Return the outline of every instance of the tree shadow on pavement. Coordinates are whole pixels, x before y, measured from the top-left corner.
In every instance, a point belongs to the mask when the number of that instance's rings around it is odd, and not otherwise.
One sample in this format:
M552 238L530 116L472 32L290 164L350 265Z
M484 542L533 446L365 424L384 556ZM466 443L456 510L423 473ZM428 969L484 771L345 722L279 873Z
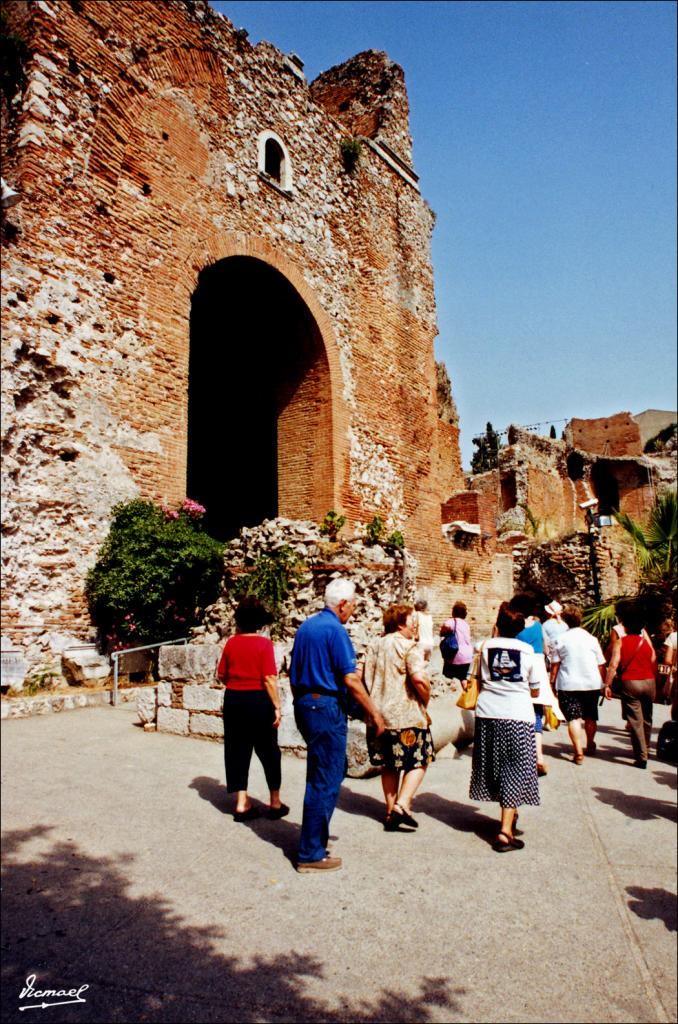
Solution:
M670 821L676 821L677 813L675 802L661 800L654 798L624 793L618 790L599 787L592 787L592 791L596 794L598 800L613 807L630 818L638 820L651 820L659 818L665 818Z
M240 958L217 951L216 944L238 951L247 920L231 920L225 913L223 926L201 926L186 922L165 895L129 895L131 884L123 870L134 858L91 856L70 841L50 841L48 827L7 833L3 868L4 930L2 942L2 1022L26 1022L20 1006L38 1007L39 999L19 996L29 976L35 974L36 990L88 987L82 995L87 1005L50 1006L48 1019L59 1024L113 1024L140 1021L166 1024L284 1022L387 1022L432 1021L432 1007L441 1007L446 1021L466 1016L459 1001L466 991L443 978L421 978L415 996L392 988L377 990L369 1002L342 991L331 1001L308 990L327 979L328 991L335 992L332 976L337 965L292 952L285 956Z
M285 819L269 820L263 814L266 806L254 800L253 805L262 808L262 816L245 823L232 823L234 827L240 828L247 827L261 839L280 849L290 862L296 863L296 855L299 843L300 826ZM227 805L230 799L223 784L214 778L202 776L193 779L188 788L196 791L200 797L208 802L223 814L231 816L232 811Z
M662 888L644 888L636 886L627 886L626 891L631 898L628 905L630 910L634 912L638 917L648 920L657 919L662 920L668 931L677 931L676 894Z

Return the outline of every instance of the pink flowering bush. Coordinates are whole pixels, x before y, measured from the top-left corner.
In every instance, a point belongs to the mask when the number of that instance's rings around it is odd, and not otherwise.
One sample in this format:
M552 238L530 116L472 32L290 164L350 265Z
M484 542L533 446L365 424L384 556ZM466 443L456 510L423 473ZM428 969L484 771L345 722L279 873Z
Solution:
M111 528L94 566L87 575L86 592L90 614L108 650L141 645L183 637L196 624L203 608L217 599L223 571L223 545L205 533L200 522L206 510L197 502L186 499L178 510L148 501L138 499L114 506Z

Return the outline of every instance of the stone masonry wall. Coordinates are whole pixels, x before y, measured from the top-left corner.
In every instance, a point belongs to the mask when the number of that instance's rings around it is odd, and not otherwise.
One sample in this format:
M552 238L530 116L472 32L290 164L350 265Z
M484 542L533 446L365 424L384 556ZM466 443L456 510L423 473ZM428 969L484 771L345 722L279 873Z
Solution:
M525 545L514 549L514 577L516 590L528 590L543 594L548 600L573 601L584 607L595 603L590 541L588 533L578 532L565 538L539 544ZM631 544L619 527L604 527L594 539L596 563L598 572L601 599L605 600L623 594L635 593L637 586L637 567Z
M143 0L124 4L107 0L30 0L5 5L10 22L20 23L29 45L25 87L12 100L4 138L4 176L24 197L5 219L3 268L4 544L3 630L35 660L56 638L91 639L83 598L84 577L108 528L112 504L138 495L172 503L186 497L188 372L191 302L201 270L236 257L255 260L279 273L300 297L314 326L315 364L281 414L285 453L293 453L313 435L308 462L289 462L297 476L280 488L279 515L322 515L332 504L357 525L378 513L406 534L423 582L435 580L441 555L440 502L462 485L454 424L442 431L437 408L433 341L437 331L430 252L433 219L407 166L411 157L402 69L372 50L329 72L311 89L293 61L265 41L254 47L202 0ZM286 148L291 182L284 188L260 169L259 155L264 132L273 132ZM339 147L348 129L341 98L350 95L351 129L371 137L353 174L344 170ZM302 479L322 483L309 500L309 485L295 486Z

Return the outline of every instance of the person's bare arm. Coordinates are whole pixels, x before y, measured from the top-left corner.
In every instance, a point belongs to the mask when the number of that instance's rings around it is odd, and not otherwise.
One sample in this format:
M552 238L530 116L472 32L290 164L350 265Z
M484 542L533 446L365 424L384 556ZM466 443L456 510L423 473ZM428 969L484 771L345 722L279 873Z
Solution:
M264 685L269 696L273 704L275 712L275 716L273 724L274 728L278 728L281 721L281 709L280 698L277 683L277 676L272 675L264 677Z
M419 701L423 707L427 706L429 702L431 693L431 685L429 679L421 674L417 673L413 675L408 675L408 679Z
M344 682L348 691L349 691L356 701L365 711L370 724L374 729L377 735L383 733L385 727L383 717L374 705L357 672L353 672L344 676Z
M610 689L615 677L620 661L621 653L621 640L617 643L613 643L610 659L606 671L604 665L600 666L606 691Z
M555 692L556 685L556 681L560 667L560 662L552 662L550 668L550 683L551 687Z

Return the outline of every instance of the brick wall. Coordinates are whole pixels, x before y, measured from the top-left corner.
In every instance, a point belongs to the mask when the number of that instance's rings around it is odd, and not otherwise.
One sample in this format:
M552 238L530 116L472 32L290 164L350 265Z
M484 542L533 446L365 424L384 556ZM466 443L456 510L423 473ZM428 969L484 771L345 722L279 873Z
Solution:
M84 577L108 528L111 505L136 495L176 503L186 496L189 362L197 286L205 269L216 267L224 298L205 344L247 354L248 378L236 372L244 358L215 357L223 393L203 405L215 410L209 448L214 474L236 464L250 437L248 421L259 414L258 373L285 343L290 364L307 367L277 398L278 513L319 517L332 506L348 515L349 527L380 514L402 531L419 562L422 583L433 581L440 556L440 503L462 484L456 425L441 422L437 409L433 341L437 332L430 251L433 216L421 196L412 170L404 75L384 54L362 54L310 87L285 56L265 41L254 47L203 2L52 2L6 5L10 18L22 16L29 45L26 84L5 121L4 176L25 198L11 213L3 263L3 379L6 518L4 628L12 639L45 647L52 632L86 639L91 633L83 599ZM286 310L280 334L266 317L268 294L234 288L233 261L246 259L278 276L303 311L303 326ZM259 136L268 130L283 140L294 180L288 191L258 171ZM354 173L346 173L339 148L347 129L370 136ZM248 465L239 467L229 500L236 503L258 465L255 445ZM237 401L236 428L223 414ZM350 93L350 116L340 109Z
M640 427L629 412L622 412L609 417L589 419L572 419L568 424L565 431L566 439L573 447L589 453L609 456L642 455Z

